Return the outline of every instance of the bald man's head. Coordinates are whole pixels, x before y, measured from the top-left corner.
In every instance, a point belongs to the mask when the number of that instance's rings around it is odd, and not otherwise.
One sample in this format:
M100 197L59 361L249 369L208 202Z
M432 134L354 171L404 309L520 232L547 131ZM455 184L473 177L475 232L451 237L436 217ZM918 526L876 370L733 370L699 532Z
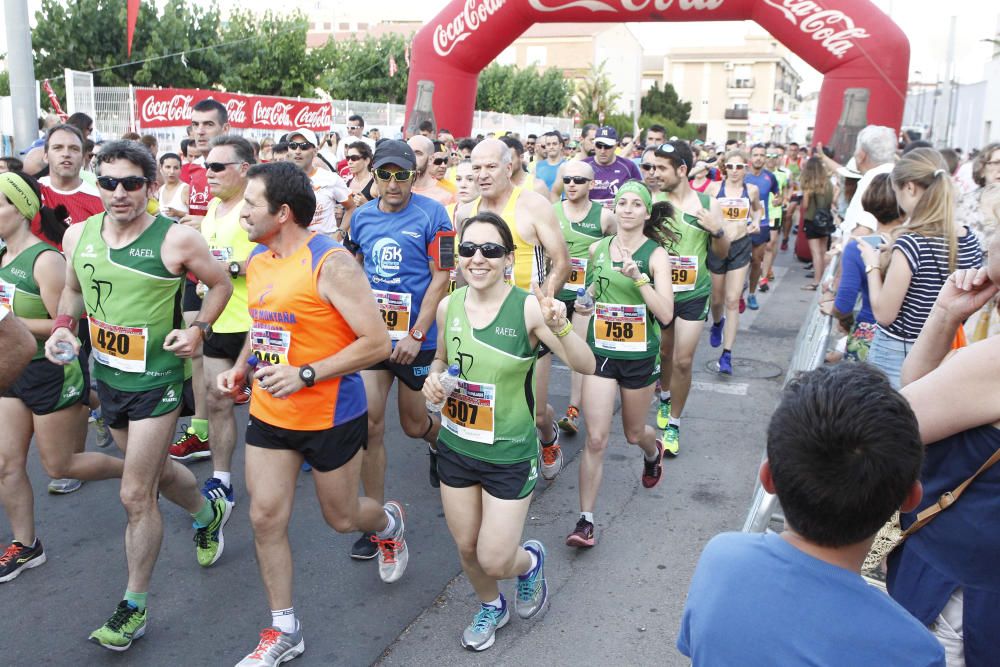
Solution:
M500 196L508 192L511 187L512 161L511 149L502 142L495 139L484 139L474 148L471 155L473 169L480 192L487 199Z
M426 171L430 158L434 152L434 145L432 140L423 135L416 135L408 139L407 143L414 152L416 159L416 168L418 173L422 174Z
M594 179L594 171L590 164L579 160L566 162L561 169L561 175L564 185L564 191L568 200L574 203L578 203L588 199Z
M570 161L563 165L563 171L565 176L582 176L587 178L593 180L595 176L592 166L588 163L581 160L573 160L575 161Z

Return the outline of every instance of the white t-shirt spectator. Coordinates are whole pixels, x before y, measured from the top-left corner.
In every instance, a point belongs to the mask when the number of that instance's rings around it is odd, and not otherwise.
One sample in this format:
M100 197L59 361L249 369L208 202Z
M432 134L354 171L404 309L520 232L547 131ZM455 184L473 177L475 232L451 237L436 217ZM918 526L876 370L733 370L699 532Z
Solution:
M313 220L308 230L325 234L332 234L337 228L335 209L336 204L346 201L350 196L350 191L346 183L339 175L324 169L316 169L310 176L317 202L316 208Z
M884 174L890 174L895 165L892 161L870 169L863 175L859 182L855 193L847 209L844 220L840 227L840 229L844 236L850 236L855 227L859 224L859 216L864 210L861 202L864 194L867 188L877 175Z

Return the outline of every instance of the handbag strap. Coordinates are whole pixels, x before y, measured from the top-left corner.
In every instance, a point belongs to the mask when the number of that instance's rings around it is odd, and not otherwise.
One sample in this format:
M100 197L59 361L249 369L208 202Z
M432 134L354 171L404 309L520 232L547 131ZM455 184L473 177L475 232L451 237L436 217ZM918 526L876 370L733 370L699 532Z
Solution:
M930 522L933 518L956 502L972 482L984 472L1000 460L1000 449L997 449L989 459L971 476L952 491L944 493L937 502L929 506L919 513L916 520L902 535L902 539L905 539Z

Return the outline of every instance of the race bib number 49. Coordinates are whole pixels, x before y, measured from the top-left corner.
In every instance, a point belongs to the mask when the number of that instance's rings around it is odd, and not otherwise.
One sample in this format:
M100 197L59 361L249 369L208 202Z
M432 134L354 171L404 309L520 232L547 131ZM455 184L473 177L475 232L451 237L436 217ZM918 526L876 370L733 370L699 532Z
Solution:
M695 287L698 274L698 256L670 256L672 289L674 293L692 291Z
M494 443L495 384L470 383L464 380L459 380L458 386L448 399L442 413L442 426L452 433L466 440L490 445Z
M411 294L373 290L377 305L388 330L391 340L400 340L406 338L410 330Z
M721 198L719 202L725 220L729 222L750 222L750 200L745 198Z
M647 348L646 337L646 305L630 305L597 303L595 307L594 335L595 345L598 349L621 352L645 352Z
M250 332L251 340L251 349L257 358L270 364L287 364L292 335L290 331L279 329L268 329L260 327L252 327Z
M144 373L146 369L146 353L148 334L148 328L118 326L106 323L91 317L88 322L95 360L104 365L121 371L133 373Z

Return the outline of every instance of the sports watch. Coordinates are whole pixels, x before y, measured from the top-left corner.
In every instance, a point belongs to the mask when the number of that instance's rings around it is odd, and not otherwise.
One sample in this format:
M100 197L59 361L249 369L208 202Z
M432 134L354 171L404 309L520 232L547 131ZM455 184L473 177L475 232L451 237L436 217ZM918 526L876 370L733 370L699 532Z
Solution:
M414 328L409 331L409 336L415 340L419 342L423 342L426 338L426 334L422 331L418 329Z
M213 332L211 325L205 322L196 320L191 323L191 326L199 328L202 332L202 336L203 340L208 340L212 336Z
M229 264L228 269L230 274L232 278L237 278L240 274L241 268L239 263L234 261Z
M303 365L299 371L299 376L307 388L308 387L313 387L316 379L315 371L310 365Z

